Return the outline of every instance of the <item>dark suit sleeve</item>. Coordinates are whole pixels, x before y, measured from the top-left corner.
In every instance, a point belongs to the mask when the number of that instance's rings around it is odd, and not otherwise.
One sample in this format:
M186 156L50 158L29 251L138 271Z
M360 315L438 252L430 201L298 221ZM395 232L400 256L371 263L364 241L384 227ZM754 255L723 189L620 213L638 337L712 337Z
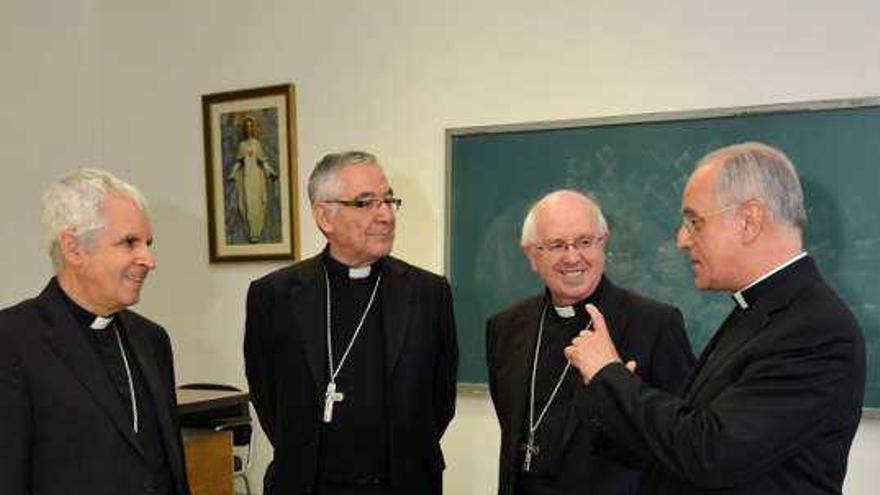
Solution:
M489 318L486 323L486 360L488 372L488 386L491 400L492 400L497 417L501 422L501 412L499 408L497 374L495 369L498 326L499 325L497 316Z
M838 414L855 414L856 405L849 412L838 409L854 402L849 396L854 378L852 361L856 345L851 339L836 337L820 328L807 329L803 326L795 326L777 337L775 348L751 349L754 355L731 381L717 384L717 393L707 404L693 405L676 396L650 386L618 363L605 366L587 386L588 399L601 423L613 431L617 439L662 465L664 469L694 485L706 488L724 488L749 481L776 467L814 439L824 421Z
M651 333L654 337L648 342L649 358L646 362L638 362L636 373L648 384L668 393L679 394L693 371L695 360L684 330L684 321L681 313L677 308L665 307L662 313L654 312L648 316L650 322L655 325ZM596 452L631 468L643 469L646 465L646 460L643 454L645 447L638 443L638 449L634 449L632 445L625 442L615 440L616 432L607 430L599 421L594 421L594 427L598 428L600 433L597 439ZM581 411L586 407L588 413L580 413L589 417L591 398L581 386L576 393L576 405ZM645 328L632 329L648 333Z
M158 353L160 357L160 367L159 371L162 375L163 383L171 393L168 395L172 405L172 415L177 422L177 415L176 380L174 372L174 365L173 352L168 334L162 329L158 334Z
M175 437L177 453L182 471L182 475L180 481L183 485L184 493L189 493L190 489L186 475L186 462L184 454L184 448L177 405L175 369L174 364L173 351L170 339L167 333L164 329L160 329L159 334L159 354L161 358L160 372L162 375L163 382L170 394L169 400L171 407L171 415L173 423L173 430L176 434Z
M30 484L30 471L31 455L30 448L33 433L30 412L30 400L20 362L9 342L2 342L0 352L0 493L7 495L25 495L31 493ZM4 329L0 328L5 333Z
M275 445L274 427L276 419L275 400L275 380L271 357L266 345L267 335L270 329L271 299L271 293L257 282L250 284L247 296L244 347L245 367L251 398L263 429L271 443Z
M495 339L495 331L494 318L490 317L486 322L485 331L485 351L486 365L488 373L488 385L490 397L494 404L497 391L497 384L495 379L493 370Z
M435 416L438 422L435 426L435 434L438 441L455 414L456 386L458 363L458 348L451 291L448 283L444 278L440 290L438 313L439 351L434 377L434 401L436 405Z

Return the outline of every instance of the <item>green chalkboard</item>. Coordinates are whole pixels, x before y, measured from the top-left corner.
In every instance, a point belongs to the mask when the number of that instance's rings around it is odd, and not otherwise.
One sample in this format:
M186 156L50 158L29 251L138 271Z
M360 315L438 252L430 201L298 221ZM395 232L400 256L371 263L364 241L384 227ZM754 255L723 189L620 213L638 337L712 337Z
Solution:
M688 333L695 352L699 352L733 305L727 295L695 291L686 259L676 248L674 237L680 222L680 199L684 184L696 161L709 150L733 143L756 140L777 146L788 154L798 168L805 191L809 222L805 237L806 248L853 311L864 330L868 355L867 407L880 407L880 172L880 100L824 102L672 114L651 114L627 118L451 130L447 132L448 176L447 258L455 303L461 353L460 383L484 383L486 379L484 330L486 317L542 289L517 245L521 223L529 206L545 193L563 187L590 191L599 201L609 221L611 232L606 273L617 283L679 307L685 316Z

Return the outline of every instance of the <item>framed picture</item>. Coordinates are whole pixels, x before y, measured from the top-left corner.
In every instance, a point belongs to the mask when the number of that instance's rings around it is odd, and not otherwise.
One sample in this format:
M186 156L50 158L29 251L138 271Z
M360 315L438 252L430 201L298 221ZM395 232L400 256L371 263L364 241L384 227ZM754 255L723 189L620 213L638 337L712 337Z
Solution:
M210 262L283 259L294 260L299 258L297 195L295 89L292 83L274 86L202 95Z

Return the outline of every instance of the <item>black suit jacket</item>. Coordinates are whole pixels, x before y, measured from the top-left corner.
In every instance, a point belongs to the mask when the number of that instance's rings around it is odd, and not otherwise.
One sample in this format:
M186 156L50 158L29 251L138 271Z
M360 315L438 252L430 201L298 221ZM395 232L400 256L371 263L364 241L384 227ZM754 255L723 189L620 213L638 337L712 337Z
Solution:
M697 372L683 399L666 394L629 375L622 366L609 365L598 373L587 388L596 420L619 434L631 448L641 451L655 463L644 491L651 493L702 494L841 494L848 452L860 419L865 375L864 339L852 314L820 275L812 259L805 257L770 277L767 291L726 330L722 339L711 341L701 358Z
M487 324L487 351L490 391L501 428L501 440L498 495L513 495L517 471L518 446L527 421L530 375L539 321L546 298L543 292L491 317ZM659 303L618 287L605 277L600 299L595 302L612 329L612 338L624 361L635 359L638 364L638 372L646 381L672 393L681 388L690 374L695 360L684 332L682 315L676 308ZM613 448L611 440L592 424L582 421L577 414L570 414L564 433L563 458L558 481L561 494L635 494L642 472L634 468L627 452ZM573 398L576 403L584 400L583 387L579 385Z
M145 484L149 474L143 450L132 429L131 420L98 355L87 340L55 283L51 283L39 296L0 312L0 493L7 495L47 495L88 494L92 495L147 494L150 489ZM133 312L125 310L117 314L126 330L129 351L138 365L154 404L176 494L189 494L179 431L174 414L176 404L172 354L169 339L162 328Z
M274 458L264 479L265 494L311 494L315 483L319 433L327 374L325 282L319 255L274 272L252 283L247 296L247 315L244 348L246 370L252 398L262 426L275 449ZM440 494L444 464L439 441L454 413L458 356L450 290L446 279L387 256L382 261L381 297L386 361L386 390L389 433L389 457L391 483L400 494Z

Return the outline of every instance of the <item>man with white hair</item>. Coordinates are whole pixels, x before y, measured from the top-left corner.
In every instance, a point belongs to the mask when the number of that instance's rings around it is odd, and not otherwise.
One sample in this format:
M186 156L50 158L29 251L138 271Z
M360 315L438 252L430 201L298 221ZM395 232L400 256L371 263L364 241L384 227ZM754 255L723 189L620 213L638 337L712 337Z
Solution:
M138 302L147 274L157 266L151 247L153 237L145 201L139 190L104 171L80 168L55 181L44 193L42 218L55 275L40 295L0 312L0 493L11 495L46 495L87 494L94 495L145 494L182 495L189 494L179 431L174 420L175 392L172 354L168 336L161 327L126 308Z
M491 394L502 430L498 495L635 494L642 476L637 464L613 444L615 440L578 415L584 391L577 372L568 365L562 350L578 332L590 324L583 307L587 302L599 306L616 323L613 339L626 358L640 363L637 372L649 382L669 392L675 392L689 376L694 359L684 332L682 314L675 308L646 298L615 285L605 274L605 249L610 233L598 204L586 195L573 190L561 190L546 195L531 208L523 224L521 246L533 269L546 285L546 290L491 317L487 324L487 353Z
M396 213L402 201L396 198L375 155L360 151L327 154L317 163L309 179L308 191L314 220L328 242L322 253L275 271L253 282L248 292L244 350L247 375L254 404L261 423L275 450L264 480L265 495L441 495L444 462L439 442L454 412L458 355L450 287L444 278L390 256L395 235Z
M678 245L692 261L694 284L699 289L731 293L735 307L703 351L696 372L682 399L656 389L628 371L612 340L616 324L604 317L601 308L588 307L596 331L581 333L565 353L582 374L591 410L585 413L653 465L644 491L659 494L841 494L849 449L860 420L865 376L865 347L857 321L802 248L802 233L807 221L800 181L792 163L782 151L761 143L752 142L725 147L708 154L697 165L685 188L682 200L682 225L678 231Z

